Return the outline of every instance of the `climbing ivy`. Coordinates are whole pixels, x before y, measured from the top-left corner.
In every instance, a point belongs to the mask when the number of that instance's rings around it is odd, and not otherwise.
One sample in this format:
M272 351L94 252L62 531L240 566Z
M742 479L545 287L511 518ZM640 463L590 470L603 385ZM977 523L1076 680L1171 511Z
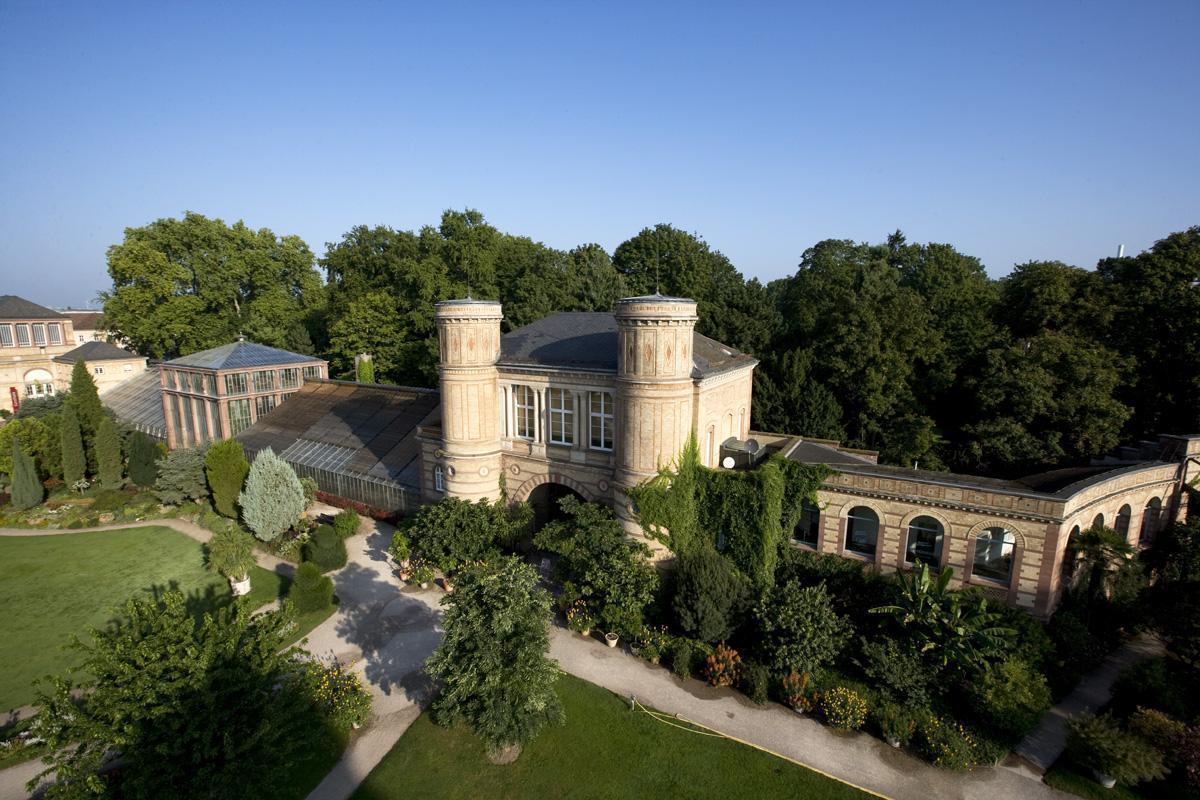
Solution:
M799 464L777 455L751 470L713 470L701 466L695 436L688 440L673 469L667 468L628 492L645 533L679 555L690 553L709 545L725 556L760 588L771 583L780 547L797 524L805 500L816 502L816 490L831 472L824 466Z

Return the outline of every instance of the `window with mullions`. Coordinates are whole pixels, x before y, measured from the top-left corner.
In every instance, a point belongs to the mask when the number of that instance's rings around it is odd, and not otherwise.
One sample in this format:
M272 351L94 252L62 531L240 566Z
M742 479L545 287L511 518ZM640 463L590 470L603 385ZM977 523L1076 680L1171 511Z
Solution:
M879 518L873 510L867 507L861 506L852 509L849 513L848 518L845 550L867 556L874 557L876 552L879 527Z
M0 325L0 346L7 347L14 347L13 325L9 324Z
M820 510L814 503L805 500L802 505L800 518L793 533L793 537L795 541L808 547L817 548L819 543L820 523Z
M191 373L190 377L191 387L192 391L197 394L203 394L205 385L204 376L200 373Z
M280 381L282 389L294 389L299 387L300 381L300 370L293 368L288 369L284 369L280 371Z
M33 343L37 346L46 346L46 336L45 325L40 323L32 324Z
M30 328L28 324L18 324L15 326L16 332L17 346L22 347L29 347L31 342L30 335Z
M51 345L61 345L63 341L61 324L57 323L52 323L47 326L49 337L49 341Z
M307 366L303 368L303 375L305 379L312 378L321 378L321 367L317 365L315 366Z
M972 575L1006 583L1011 579L1016 540L1013 533L999 527L987 528L976 537Z
M533 390L527 386L518 385L513 387L515 428L517 437L529 440L535 439L535 400Z
M256 398L256 407L257 417L261 417L269 413L276 406L276 401L274 395L265 395Z
M250 410L250 404L248 399L232 400L229 403L230 436L236 436L251 425Z
M548 389L549 418L549 442L557 444L571 445L574 441L574 396L566 389Z
M275 387L275 375L274 371L260 371L253 374L253 382L255 392L273 391Z
M906 562L912 564L923 563L935 568L940 566L944 529L941 523L935 518L928 516L918 516L909 525L905 557Z
M445 493L445 475L444 468L440 465L435 465L433 470L434 486L436 492Z
M235 373L225 375L225 389L227 395L238 395L247 393L248 390L247 377L246 373Z
M589 402L590 448L597 450L611 451L613 447L614 415L614 405L612 396L604 392L591 392Z

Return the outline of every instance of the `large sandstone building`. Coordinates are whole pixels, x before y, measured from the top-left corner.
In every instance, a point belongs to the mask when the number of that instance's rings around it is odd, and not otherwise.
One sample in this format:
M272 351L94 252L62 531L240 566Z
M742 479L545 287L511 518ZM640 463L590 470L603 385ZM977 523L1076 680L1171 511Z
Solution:
M1011 480L879 465L876 454L785 434L750 431L754 358L696 333L696 304L692 300L654 295L620 300L613 313L558 313L503 335L499 303L467 299L438 303L436 313L440 352L440 390L364 385L308 377L283 408L260 416L239 437L251 453L269 445L328 492L387 510L404 512L445 496L529 500L544 518L564 493L611 505L632 536L642 533L625 492L675 460L689 436L695 434L703 463L710 468L745 468L771 453L834 470L792 534L792 546L859 560L882 572L911 569L923 563L953 569L955 585L978 587L990 595L1043 617L1054 611L1075 562L1068 545L1072 533L1100 523L1122 532L1132 543L1144 545L1167 524L1187 514L1187 487L1200 481L1200 435L1170 435L1124 450L1102 462Z

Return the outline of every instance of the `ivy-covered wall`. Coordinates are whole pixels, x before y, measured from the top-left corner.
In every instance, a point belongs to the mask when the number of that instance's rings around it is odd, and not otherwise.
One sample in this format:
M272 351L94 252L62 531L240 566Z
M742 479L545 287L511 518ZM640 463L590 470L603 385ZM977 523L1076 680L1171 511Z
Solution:
M703 547L714 547L759 587L771 584L780 547L798 522L804 500L816 502L816 490L830 473L824 466L803 465L775 455L752 470L712 470L701 465L695 438L688 441L674 470L668 468L629 492L644 531L679 556Z

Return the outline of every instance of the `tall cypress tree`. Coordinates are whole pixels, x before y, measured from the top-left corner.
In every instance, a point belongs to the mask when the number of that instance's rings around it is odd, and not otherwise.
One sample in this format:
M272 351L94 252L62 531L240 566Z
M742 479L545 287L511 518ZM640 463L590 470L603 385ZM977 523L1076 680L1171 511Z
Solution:
M87 459L88 471L95 473L98 469L98 461L96 449L96 440L101 421L104 417L103 408L98 395L98 390L86 363L81 360L76 362L73 368L71 380L71 388L68 403L74 406L77 416Z
M128 473L130 480L137 486L149 487L154 486L158 476L158 467L157 463L160 456L158 446L149 436L137 430L129 438Z
M101 419L96 438L96 448L99 480L105 489L115 489L120 487L123 481L123 467L120 437L115 424L107 415Z
M38 478L34 461L32 457L24 453L20 446L18 438L15 434L12 438L13 454L13 479L11 505L14 509L23 510L37 506L43 499L43 488Z
M64 406L60 431L64 482L70 487L85 477L86 464L80 423L74 405L68 404Z

